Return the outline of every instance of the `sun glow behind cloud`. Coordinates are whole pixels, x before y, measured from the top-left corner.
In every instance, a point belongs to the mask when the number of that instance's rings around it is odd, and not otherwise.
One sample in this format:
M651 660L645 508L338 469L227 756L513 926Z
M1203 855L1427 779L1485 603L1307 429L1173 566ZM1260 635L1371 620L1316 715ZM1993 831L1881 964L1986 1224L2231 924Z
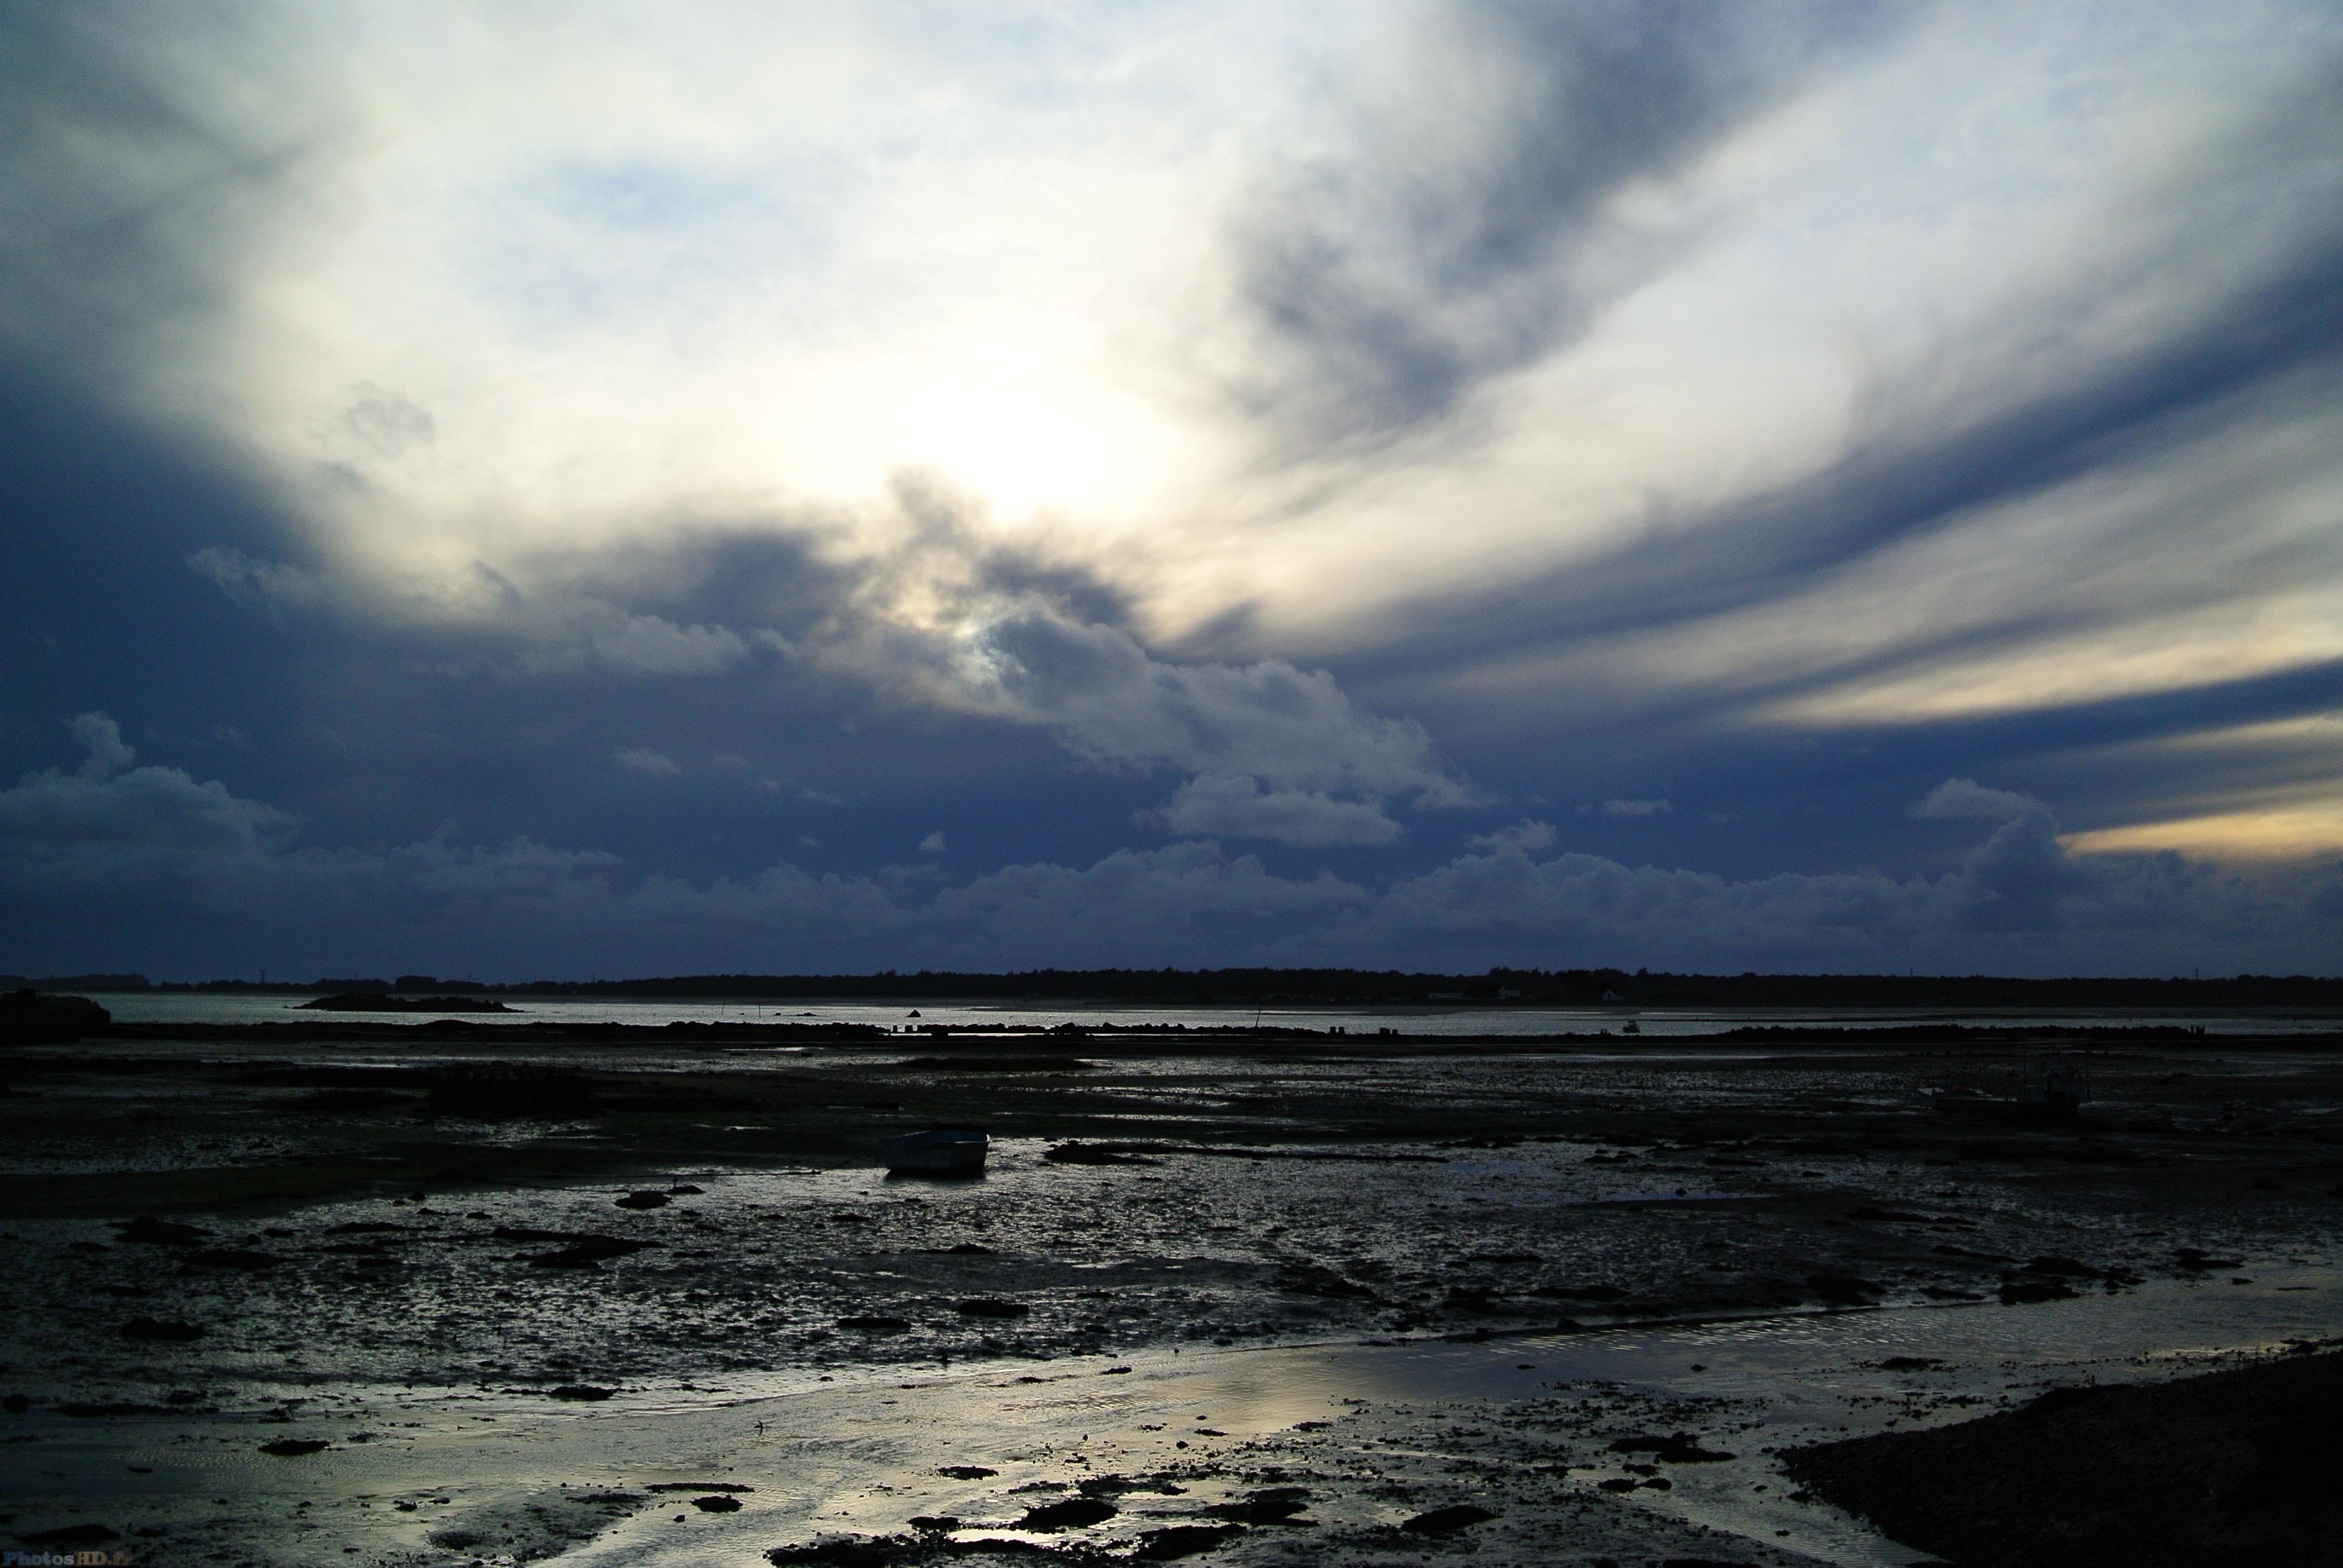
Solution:
M1203 618L1239 568L1276 623L1341 637L1380 600L1614 547L1646 525L1654 496L1677 511L1787 480L1836 458L1864 417L1856 399L1946 354L1946 327L2077 271L2104 281L2112 192L2144 179L2143 136L2200 141L2237 118L2206 83L2269 64L2260 50L2082 25L2012 69L1998 15L1936 19L1751 126L1667 180L1628 186L1521 286L1617 300L1585 333L1493 385L1453 427L1376 458L1260 465L1257 429L1212 391L1259 349L1230 311L1222 227L1263 180L1262 147L1338 146L1356 117L1411 113L1446 125L1440 86L1385 73L1313 97L1306 84L1344 53L1433 24L1397 11L1343 23L1340 46L1304 52L1305 13L1246 23L1232 13L1025 15L988 50L896 13L723 11L565 27L522 10L317 14L295 25L312 90L273 112L272 134L316 131L223 305L179 326L184 352L146 365L141 395L259 457L320 521L323 541L376 565L441 573L540 542L661 529L682 509L745 497L858 503L901 469L930 469L980 498L1003 527L1041 510L1120 541L1144 537L1202 579L1151 581L1173 621ZM353 445L343 417L357 386L385 387L430 414L429 445L397 456ZM2184 101L2152 90L2187 65ZM1467 116L1451 137L1500 136Z
M1637 6L760 7L240 7L236 27L161 19L108 46L206 132L54 170L101 221L162 209L160 283L138 291L49 258L6 318L20 348L81 319L113 322L114 351L80 355L106 397L254 475L292 522L286 562L200 549L196 569L241 598L384 621L489 627L529 645L504 668L709 676L785 657L853 673L902 700L1048 728L1081 757L1190 774L1151 822L1288 822L1288 843L1400 844L1389 801L1474 799L1435 732L1406 729L1395 757L1312 779L1266 735L1292 692L1311 742L1375 751L1383 720L1314 669L1346 658L1379 666L1402 718L1458 705L1582 728L1699 707L1715 729L1790 738L2036 713L2278 677L2343 658L2342 430L2334 360L2278 338L2251 376L2221 357L2340 249L2335 17L2295 6L1922 6L1857 27L1828 5L1678 18L1680 37ZM625 595L721 531L783 539L830 577L813 611L645 609ZM2267 809L2242 777L2180 811L2114 805L2077 847L2325 845L2331 794ZM1125 709L1236 739L1228 754L1118 729Z

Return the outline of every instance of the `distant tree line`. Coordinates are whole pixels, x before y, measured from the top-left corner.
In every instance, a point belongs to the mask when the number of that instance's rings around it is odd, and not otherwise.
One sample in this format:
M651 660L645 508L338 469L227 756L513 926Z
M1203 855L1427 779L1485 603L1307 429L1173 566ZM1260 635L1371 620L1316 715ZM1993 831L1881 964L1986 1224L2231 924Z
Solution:
M707 975L589 981L549 980L487 984L411 974L391 978L326 978L306 984L226 980L155 983L136 974L96 974L36 979L0 976L0 989L69 991L257 994L453 992L542 998L699 1000L966 1001L1212 1006L1622 1005L1630 1007L2057 1009L2201 1009L2343 1007L2343 977L2243 975L2211 979L2070 978L2021 979L1996 976L1679 974L1644 970L1495 969L1475 975L1383 970L1254 968L1211 970L1038 970L999 974L923 970L850 975Z

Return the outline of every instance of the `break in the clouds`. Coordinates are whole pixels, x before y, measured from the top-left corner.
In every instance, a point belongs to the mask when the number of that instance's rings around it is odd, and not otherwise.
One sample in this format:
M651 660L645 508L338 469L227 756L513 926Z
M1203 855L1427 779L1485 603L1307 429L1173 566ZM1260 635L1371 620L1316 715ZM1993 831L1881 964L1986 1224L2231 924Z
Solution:
M0 528L11 547L0 735L22 782L0 799L13 915L0 967L228 964L294 932L363 968L477 940L525 965L684 966L1255 960L2326 968L2343 792L2343 25L2327 6L1450 4L611 8L253 4L163 11L105 4L0 15ZM528 908L568 946L517 947L490 916Z

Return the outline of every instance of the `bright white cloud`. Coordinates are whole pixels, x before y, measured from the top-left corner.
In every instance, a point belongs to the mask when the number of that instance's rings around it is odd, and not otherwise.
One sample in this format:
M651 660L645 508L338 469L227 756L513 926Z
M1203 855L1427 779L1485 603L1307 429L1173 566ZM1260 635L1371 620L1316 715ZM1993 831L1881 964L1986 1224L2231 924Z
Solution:
M652 26L611 12L557 30L528 12L407 6L387 14L258 6L242 29L147 20L146 39L109 38L106 65L209 125L222 158L176 171L187 193L158 249L223 286L166 291L171 352L140 356L127 387L138 405L228 441L275 473L334 559L376 572L458 578L475 563L661 532L685 509L750 499L859 505L907 468L932 468L988 499L1001 527L1078 518L1068 549L1139 590L1157 625L1191 625L1251 598L1267 627L1369 635L1375 606L1613 548L1671 516L1807 473L1899 430L1972 422L2006 406L2012 386L2088 380L2137 348L2138 319L2200 320L2258 280L2317 213L2333 159L2252 160L2255 108L2309 80L2336 24L2298 7L1956 7L1835 37L1829 8L1638 26L1607 11L1531 24L1497 6L1106 8L923 21L866 9L682 10ZM1276 314L1286 297L1347 299L1343 340L1382 356L1360 395L1388 396L1391 375L1434 377L1440 409L1470 414L1471 460L1443 445L1262 474L1260 424L1298 323ZM134 126L75 142L65 105L16 177L50 205L17 243L45 288L98 288L35 242L156 196ZM1687 95L1666 136L1596 114L1608 69ZM226 190L237 204L207 226L202 200ZM1264 294L1264 255L1292 287Z

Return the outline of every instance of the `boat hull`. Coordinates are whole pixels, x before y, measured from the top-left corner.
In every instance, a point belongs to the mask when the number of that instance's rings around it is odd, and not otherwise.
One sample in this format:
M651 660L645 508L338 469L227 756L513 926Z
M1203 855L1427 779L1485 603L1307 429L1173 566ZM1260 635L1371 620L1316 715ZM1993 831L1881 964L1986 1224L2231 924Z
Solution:
M989 1137L980 1130L940 1129L883 1138L880 1141L881 1157L890 1173L959 1176L982 1174L989 1151Z

